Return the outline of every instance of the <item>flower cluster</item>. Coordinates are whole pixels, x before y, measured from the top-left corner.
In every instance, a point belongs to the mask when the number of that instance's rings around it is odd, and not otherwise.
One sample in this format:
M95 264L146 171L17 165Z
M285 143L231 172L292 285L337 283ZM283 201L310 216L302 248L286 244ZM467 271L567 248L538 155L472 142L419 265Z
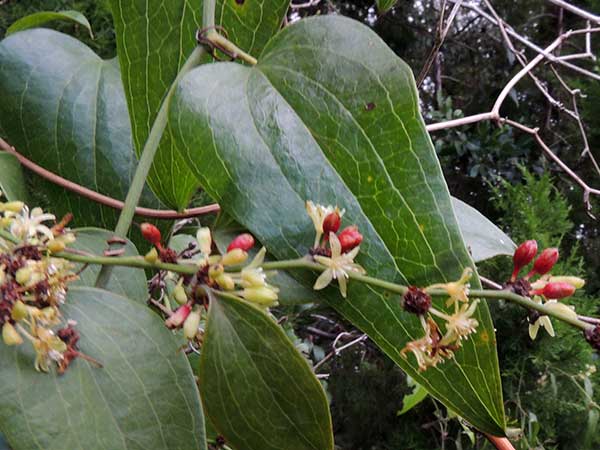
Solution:
M573 318L577 318L574 308L558 301L575 294L576 289L582 288L586 282L582 279L572 276L553 276L549 274L559 258L559 251L555 248L544 249L536 259L538 248L536 240L528 240L520 245L515 251L513 257L514 268L510 279L505 287L520 295L531 297L533 301L553 309ZM551 337L555 335L553 327L549 317L532 310L528 315L529 327L529 334L532 340L536 338L540 327L544 328ZM519 278L520 271L534 261L531 269L524 277Z
M178 254L173 250L162 244L160 231L151 224L145 223L141 225L142 235L155 247L144 257L147 261L154 262L158 259L164 262L176 262L182 264L194 264L198 271L190 277L167 271L159 273L151 284L151 290L155 288L160 291L162 302L161 307L168 316L165 322L166 326L172 329L183 329L184 336L191 342L201 343L203 335L202 325L210 296L207 290L220 290L239 297L262 308L269 308L278 305L278 289L267 282L267 274L262 267L266 252L265 248L260 249L249 264L242 266L248 259L248 253L254 246L255 242L253 236L247 233L240 234L231 241L224 254L213 254L213 245L211 231L205 227L199 228L196 235L196 242L191 243L188 248ZM174 311L171 306L174 301L178 306Z
M72 360L80 355L76 348L77 341L62 339L61 333L65 329L73 329L75 323L68 323L66 328L60 329L62 321L60 309L65 300L69 283L78 277L73 273L71 264L66 260L52 255L64 250L65 246L76 239L65 227L70 219L70 216L51 226L45 224L56 220L53 215L44 213L40 208L29 209L24 203L12 201L0 204L0 229L7 234L4 238L0 237L0 326L2 330L2 338L5 345L21 345L26 340L30 342L37 354L34 365L37 370L47 372L53 363L57 364L59 372L64 372Z
M409 342L401 351L401 356L407 358L407 353L412 353L415 357L420 371L423 371L453 357L455 353L461 346L463 341L476 331L479 322L473 317L479 302L478 298L469 303L469 281L473 273L472 268L466 268L459 280L453 282L433 284L424 289L409 287L402 300L402 305L405 311L418 315L425 335L420 338ZM448 295L446 306L453 309L453 313L449 314L433 307L430 295L441 292ZM433 317L440 319L444 322L445 333L443 333Z
M307 200L306 210L314 225L316 233L314 247L310 250L314 260L326 267L315 283L313 289L321 290L330 284L334 279L338 281L340 292L344 298L347 294L347 280L351 271L360 274L365 274L364 269L353 261L360 249L359 245L363 238L356 225L352 225L345 228L338 234L344 212L337 207L328 206L326 207Z

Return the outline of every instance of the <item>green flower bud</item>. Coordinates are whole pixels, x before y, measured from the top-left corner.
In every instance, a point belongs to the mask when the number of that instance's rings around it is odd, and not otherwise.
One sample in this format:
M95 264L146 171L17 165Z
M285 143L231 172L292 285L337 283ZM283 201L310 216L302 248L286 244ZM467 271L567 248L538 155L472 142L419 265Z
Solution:
M15 278L18 284L22 285L26 285L31 279L32 273L31 269L27 268L28 267L24 267L16 271Z
M210 255L211 251L212 243L211 233L209 227L202 227L197 230L196 238L200 248L201 252L206 255Z
M251 302L267 307L276 305L277 303L278 296L276 291L269 287L250 287L244 289L241 294L243 298Z
M577 319L577 314L575 310L571 307L563 303L557 302L546 302L545 306L555 312L559 313L572 319Z
M220 264L210 265L208 273L210 278L214 280L224 273L224 268L222 264Z
M201 317L200 311L194 309L188 316L184 323L183 328L184 335L188 340L192 340L196 335L198 331L200 323Z
M257 269L248 269L246 268L241 271L241 276L245 286L260 287L265 286L265 282L266 276L261 268Z
M235 283L232 277L226 274L222 274L215 278L215 280L219 286L225 290L233 290L235 287Z
M182 305L186 303L187 303L188 299L187 300L187 295L184 288L181 284L178 284L173 290L173 297L178 304Z
M239 248L236 248L226 253L222 258L221 262L224 266L228 266L237 265L245 262L249 255L243 250Z
M19 300L13 305L13 307L11 313L12 320L19 321L29 316L30 307L26 305L26 304Z
M62 252L65 248L66 247L65 243L61 240L57 239L54 239L49 242L48 242L47 246L48 250L52 253L57 253Z
M9 346L15 345L19 345L23 343L23 339L13 325L7 322L3 325L2 332L2 337L5 344Z
M0 203L0 212L5 211L7 211L15 213L20 213L25 205L22 201L10 201L12 202Z
M144 257L145 261L151 264L153 264L157 261L159 257L157 249L153 247Z

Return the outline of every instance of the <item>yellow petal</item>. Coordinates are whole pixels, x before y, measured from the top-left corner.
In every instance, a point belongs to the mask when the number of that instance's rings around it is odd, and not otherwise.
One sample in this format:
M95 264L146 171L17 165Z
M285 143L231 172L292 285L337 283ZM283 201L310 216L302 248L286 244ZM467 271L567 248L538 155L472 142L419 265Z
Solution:
M333 278L333 271L329 269L327 269L318 277L313 287L313 289L318 290L320 290L324 288L330 284Z
M347 296L347 281L345 276L342 276L338 277L338 282L341 294L345 299Z
M539 328L539 320L535 320L537 321L533 324L530 324L529 327L529 335L532 340L534 340L536 339Z

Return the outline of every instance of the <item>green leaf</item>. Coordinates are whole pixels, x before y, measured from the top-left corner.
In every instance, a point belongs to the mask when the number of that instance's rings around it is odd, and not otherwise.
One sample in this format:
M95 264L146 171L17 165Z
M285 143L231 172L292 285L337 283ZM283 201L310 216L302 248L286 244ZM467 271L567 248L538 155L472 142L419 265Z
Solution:
M392 8L396 4L398 0L376 0L377 9L380 14L383 14Z
M445 181L420 114L416 86L410 69L367 27L344 17L329 16L302 20L286 28L269 43L254 69L233 63L208 64L189 73L180 84L171 109L170 121L187 162L207 190L237 222L248 228L278 259L294 258L306 254L314 239L314 228L305 211L305 199L346 208L345 223L358 225L364 238L358 260L371 276L406 284L424 285L458 279L464 267L474 265L462 240ZM322 297L355 325L368 334L374 342L434 396L483 431L502 435L505 425L494 329L485 301L477 309L478 332L463 344L455 359L420 373L413 358L403 359L399 350L424 333L418 318L402 311L398 297L351 281L348 300L341 297L336 285L323 291ZM312 285L315 275L296 272L295 276ZM444 309L442 298L436 300L437 307Z
M71 21L84 27L89 31L90 37L93 37L92 29L90 24L86 17L78 11L70 10L63 11L43 11L28 15L14 22L6 31L6 36L16 32L38 27L48 24L50 22L59 20L64 21Z
M22 168L16 157L6 152L0 152L0 191L3 195L5 200L18 200L27 202L28 196Z
M462 235L474 261L479 262L500 255L512 255L516 248L515 243L500 229L478 211L469 205L458 199L453 197L452 203Z
M286 272L282 271L277 271L268 275L269 283L275 286L279 289L279 303L285 306L299 304L315 303L320 301L320 297L318 293L311 288L299 282ZM217 247L221 254L225 253L228 245L237 235L246 231L243 227L233 221L224 214L220 214L212 230L212 237ZM249 258L253 258L260 248L261 244L257 243L253 249L249 252ZM267 254L265 261L273 260L272 256Z
M80 351L100 361L104 367L100 369L81 359L75 360L63 376L36 372L33 366L35 355L30 345L26 343L16 348L0 345L0 396L0 430L13 450L43 449L48 450L81 449L140 450L177 450L206 449L202 410L193 374L184 354L178 350L178 341L153 312L138 303L105 291L91 288L73 287L69 292L66 303L61 309L65 317L77 321L77 328L81 334Z
M169 0L167 7L164 0L111 0L117 38L118 52L132 124L135 147L139 156L164 97L186 59L196 45L196 32L201 26L202 1L198 0ZM230 40L250 54L259 54L268 40L280 27L289 5L289 0L221 0L217 2L215 23L224 27ZM186 207L199 182L184 163L167 128L164 135L150 171L149 184L161 200L174 207Z
M128 267L114 267L111 278L106 288L107 290L139 302L143 304L147 301L148 295L148 291L144 269L139 269ZM107 248L107 240L114 236L114 232L109 231L97 228L81 228L75 230L77 240L68 247L96 255L102 255L103 251ZM75 285L88 286L94 286L98 274L100 270L100 266L90 265L80 275L80 279L74 283ZM125 251L123 256L137 256L139 254L135 246L131 241L127 241L127 243L122 247ZM82 265L78 265L76 270L82 269Z
M49 29L33 29L12 35L0 42L0 128L4 130L6 140L27 157L45 168L81 185L117 199L124 199L137 162L131 143L131 130L119 70L115 60L104 61L83 44L72 37ZM90 225L113 228L119 211L98 204L37 177L36 190L46 196L52 212L59 216L71 211L75 215L74 224L78 226ZM156 207L161 206L147 188L142 201L145 206Z
M397 415L402 415L406 413L422 402L428 395L427 390L422 386L417 383L413 383L413 391L411 394L404 396L403 400L403 405L402 410L398 411Z
M307 362L294 347L281 328L262 310L232 296L220 296L211 300L199 371L199 386L207 414L218 431L226 437L228 444L239 450L333 450L333 441L331 419L325 394Z

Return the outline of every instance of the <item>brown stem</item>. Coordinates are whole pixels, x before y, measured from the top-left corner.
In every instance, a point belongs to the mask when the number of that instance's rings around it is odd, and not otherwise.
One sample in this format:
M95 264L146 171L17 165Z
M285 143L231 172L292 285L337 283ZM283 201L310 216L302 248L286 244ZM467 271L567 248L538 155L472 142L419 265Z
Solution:
M493 445L495 446L497 450L515 450L513 446L507 438L503 438L494 436L487 434L485 434L485 436L489 441Z
M84 197L101 204L115 209L122 210L124 206L124 202L102 194L87 188L61 177L58 175L45 169L18 153L16 149L6 142L4 139L0 138L0 149L15 156L22 165L33 172L51 182ZM199 216L220 211L219 204L211 204L204 206L190 209L186 209L181 212L173 210L159 210L141 207L136 207L135 212L136 215L150 218L175 220Z

